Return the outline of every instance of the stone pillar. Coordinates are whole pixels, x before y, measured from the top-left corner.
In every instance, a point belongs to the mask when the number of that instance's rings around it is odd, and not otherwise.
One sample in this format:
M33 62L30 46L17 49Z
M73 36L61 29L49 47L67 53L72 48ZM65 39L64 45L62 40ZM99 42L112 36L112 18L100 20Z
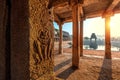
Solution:
M62 27L62 23L59 23L59 38L60 36L59 41L59 54L62 54L63 52L63 45L62 47L63 38Z
M30 50L29 33L30 29L29 20L29 8L28 1L30 0L11 0L12 7L11 8L11 80L30 80L30 73L29 69L30 65L29 67L30 53L29 55Z
M7 8L6 4L6 0L0 0L0 80L7 80L5 78L7 73L5 72L7 72L6 69L6 51L7 53L6 48L5 44L6 45L5 41L6 43L6 36L5 38L6 32L6 19L7 15L6 17L7 11L6 13Z
M54 35L53 18L53 10L52 8L50 9L47 8L48 2L50 0L28 0L29 2L29 7L30 15L29 13L30 19L29 17L30 23L30 36L29 41L30 39L30 79L33 80L54 80L53 77L53 70L54 66L53 59L54 61L53 56L54 39Z
M53 77L53 66L54 68L53 61L53 53L54 35L54 31L52 15L52 9L48 9L47 7L48 3L49 0L12 0L11 15L11 80L54 80Z
M83 56L83 18L80 18L80 56Z
M79 15L78 8L78 4L74 5L72 7L72 14L73 28L73 40L72 53L72 66L76 68L79 68L79 58L80 54L79 47L80 49L79 36L79 18L78 20Z
M111 59L111 46L110 33L110 16L105 16L105 58L110 59Z

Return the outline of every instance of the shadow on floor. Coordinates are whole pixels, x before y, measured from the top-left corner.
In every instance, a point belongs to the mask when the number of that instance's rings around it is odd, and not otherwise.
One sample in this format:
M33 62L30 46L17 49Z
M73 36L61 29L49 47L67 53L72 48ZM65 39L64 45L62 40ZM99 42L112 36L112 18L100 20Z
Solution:
M58 70L71 62L72 62L72 58L69 59L55 66L54 69L55 72Z
M73 69L72 66L70 67L59 74L56 76L58 77L65 80L77 69Z
M104 59L103 62L100 73L99 74L98 80L112 80L112 60L110 59Z

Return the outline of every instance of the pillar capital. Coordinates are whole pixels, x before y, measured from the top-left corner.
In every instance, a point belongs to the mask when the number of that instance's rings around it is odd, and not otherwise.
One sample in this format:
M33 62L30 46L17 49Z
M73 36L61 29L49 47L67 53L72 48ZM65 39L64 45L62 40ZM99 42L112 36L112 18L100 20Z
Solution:
M69 6L73 6L72 7L76 5L77 5L79 0L70 0L69 4L71 5Z
M61 21L62 22L57 22L58 25L61 26L65 23Z
M80 17L80 21L83 21L87 18L84 17Z
M79 4L80 5L84 3L84 0L69 0L69 2L70 6L74 6Z
M75 6L79 5L77 6L82 6L82 5L84 2L84 0L70 0L69 3L71 7Z
M114 15L114 12L112 11L106 11L108 12L104 12L102 16L103 18L110 17Z

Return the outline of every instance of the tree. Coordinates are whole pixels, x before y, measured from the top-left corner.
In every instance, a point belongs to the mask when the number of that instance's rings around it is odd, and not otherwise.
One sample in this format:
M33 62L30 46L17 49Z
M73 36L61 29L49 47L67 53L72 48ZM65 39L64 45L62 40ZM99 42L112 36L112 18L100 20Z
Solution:
M90 38L88 37L84 37L84 39L88 40Z

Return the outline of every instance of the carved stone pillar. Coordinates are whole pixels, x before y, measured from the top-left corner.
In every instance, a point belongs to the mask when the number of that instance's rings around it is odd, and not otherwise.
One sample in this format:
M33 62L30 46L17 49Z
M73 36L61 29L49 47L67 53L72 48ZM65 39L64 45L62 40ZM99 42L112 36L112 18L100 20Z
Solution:
M63 52L63 48L62 43L63 45L62 41L63 43L63 38L62 27L62 23L59 23L59 38L60 36L59 41L59 54L62 54Z
M54 68L53 60L53 56L54 38L54 33L53 20L52 15L53 17L53 10L47 8L48 2L50 0L11 0L12 4L11 11L11 80L54 80L53 73L53 66Z
M79 52L80 45L79 40L79 21L78 16L79 18L78 4L74 5L72 7L72 14L73 28L73 40L72 53L72 66L76 68L79 68L79 60L80 56L79 58L80 54L80 50Z
M53 56L54 39L54 35L53 18L53 10L52 8L50 9L47 8L48 2L50 0L29 0L30 14L30 79L37 80L54 80L53 77L53 70L54 66L53 59L54 61Z

